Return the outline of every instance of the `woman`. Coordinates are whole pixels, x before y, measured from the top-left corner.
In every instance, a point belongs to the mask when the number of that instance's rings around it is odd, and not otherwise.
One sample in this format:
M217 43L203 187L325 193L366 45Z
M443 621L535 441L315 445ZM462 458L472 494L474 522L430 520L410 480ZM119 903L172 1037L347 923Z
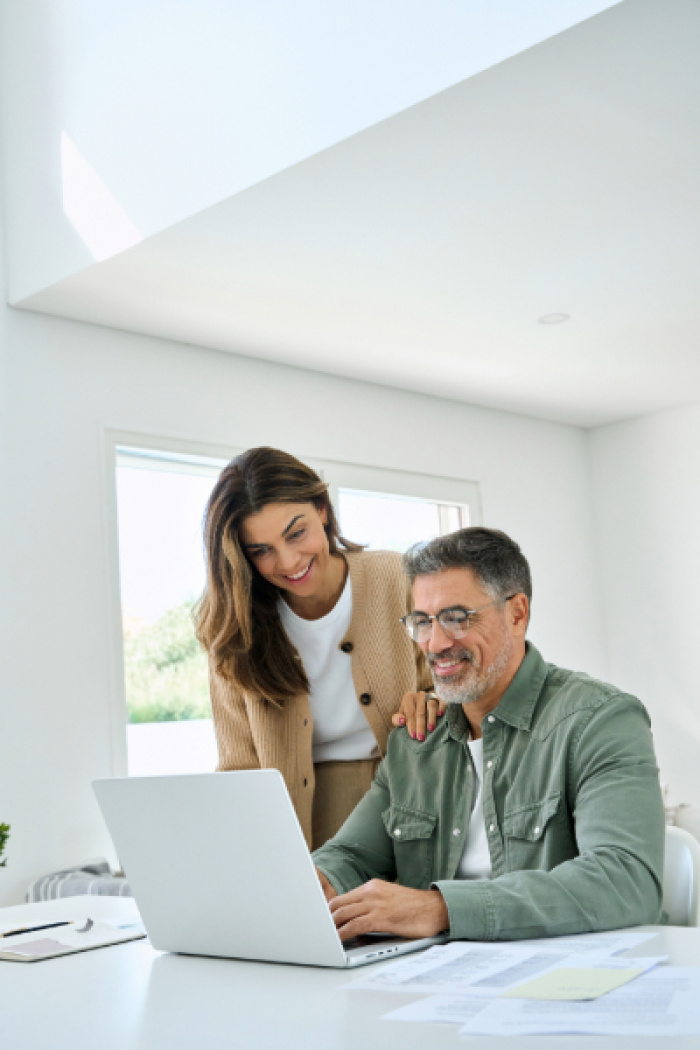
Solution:
M248 450L224 468L211 494L205 515L206 588L197 610L197 636L209 654L212 707L221 769L278 768L283 775L308 843L315 849L332 836L368 789L404 693L412 716L417 691L430 687L430 677L420 654L398 621L410 607L410 591L397 554L383 551L368 552L341 536L325 483L314 471L287 453L265 447ZM432 703L429 721L436 720Z

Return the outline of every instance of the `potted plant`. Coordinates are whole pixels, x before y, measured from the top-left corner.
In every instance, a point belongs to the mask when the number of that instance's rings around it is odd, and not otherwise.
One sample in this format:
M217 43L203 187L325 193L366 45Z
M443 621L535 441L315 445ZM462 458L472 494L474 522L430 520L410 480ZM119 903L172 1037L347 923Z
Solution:
M6 844L9 837L10 829L9 825L0 822L0 856L1 858ZM6 859L4 860L0 860L0 867L6 866Z

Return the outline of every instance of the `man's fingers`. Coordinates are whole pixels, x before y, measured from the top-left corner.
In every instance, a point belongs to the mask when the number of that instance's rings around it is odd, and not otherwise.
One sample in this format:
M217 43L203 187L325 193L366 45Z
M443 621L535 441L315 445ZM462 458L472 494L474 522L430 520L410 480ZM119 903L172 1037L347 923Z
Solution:
M349 922L359 918L363 915L374 914L381 906L388 884L380 880L374 879L358 887L329 901L329 909L337 927L341 927ZM372 928L368 925L367 932Z
M367 914L368 909L366 904L359 903L355 903L331 910L332 916L337 928L345 926L346 924Z
M367 891L372 892L370 884L366 884L330 902L330 910L341 940L346 941L350 939L373 931L376 925L372 903L367 898Z
M364 885L343 894L335 896L329 903L330 910L333 913L343 907L361 902L364 898Z
M346 924L337 928L337 929L342 942L373 932L373 925L369 915L364 915L350 921Z

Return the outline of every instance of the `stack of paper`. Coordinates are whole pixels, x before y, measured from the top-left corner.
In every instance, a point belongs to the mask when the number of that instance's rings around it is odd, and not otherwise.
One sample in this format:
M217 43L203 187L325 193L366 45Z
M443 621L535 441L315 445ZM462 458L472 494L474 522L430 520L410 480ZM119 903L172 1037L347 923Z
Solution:
M428 996L385 1015L388 1020L462 1024L461 1033L470 1035L543 1034L570 1033L635 1035L657 1032L669 1035L700 1033L700 970L660 966L664 957L624 958L617 954L639 945L655 934L626 931L524 942L497 943L453 942L364 974L348 987L359 989L382 990Z

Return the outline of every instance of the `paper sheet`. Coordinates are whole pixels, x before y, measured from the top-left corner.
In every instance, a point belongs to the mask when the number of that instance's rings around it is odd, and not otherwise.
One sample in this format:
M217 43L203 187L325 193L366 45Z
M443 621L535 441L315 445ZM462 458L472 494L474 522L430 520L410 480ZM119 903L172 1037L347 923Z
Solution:
M664 967L654 969L619 989L592 1002L563 1002L505 999L487 1001L481 1011L470 1013L466 1024L460 1030L460 1034L514 1035L567 1034L616 1035L623 1036L662 1035L666 1037L700 1034L700 968Z
M467 995L439 995L421 999L394 1010L384 1016L382 1020L428 1023L464 1024L484 1011L490 1006L492 1000Z
M411 956L393 964L367 971L346 987L367 990L391 990L417 995L468 992L472 995L487 997L500 994L518 984L538 976L565 962L577 966L601 966L602 960L613 957L608 952L624 950L653 935L636 933L610 938L606 941L588 941L585 945L585 958L572 951L572 946L578 947L578 938L543 939L523 945L519 942L492 943L457 941L434 947L423 953Z
M491 997L477 996L470 992L459 994L445 994L422 999L395 1010L386 1015L384 1019L402 1021L463 1024L479 1013L497 998L499 1006L504 1003L506 996L516 996L523 985L517 985L510 991ZM631 980L665 960L661 957L629 959L584 954L568 956L568 960L577 963L588 975L608 974L612 971L622 975L623 980ZM562 973L561 969L556 968L536 980L543 981ZM595 964L604 964L605 968L601 970L596 969ZM556 986L552 986L552 990L556 996Z
M570 957L568 952L544 951L539 952L507 944L487 944L472 942L453 942L447 945L433 947L426 952L374 971L367 972L347 986L352 989L400 991L415 995L437 993L445 991L468 991L476 995L493 995L546 970Z
M522 999L555 1000L571 1002L585 1002L605 995L640 976L646 967L631 965L620 967L573 966L569 960L565 966L557 966L532 981L526 981L504 992L504 999Z
M615 955L633 948L657 936L657 932L620 930L570 935L561 937L523 940L516 942L521 947L533 949L541 948L543 945L556 947L560 950L578 953L591 951L611 955Z
M25 941L10 948L4 949L7 954L15 954L21 956L34 957L38 958L60 953L66 946L51 938L42 938L30 941Z
M465 995L439 995L421 999L394 1010L383 1016L383 1020L429 1023L464 1024L484 1011L491 1005L492 1000L464 994Z

